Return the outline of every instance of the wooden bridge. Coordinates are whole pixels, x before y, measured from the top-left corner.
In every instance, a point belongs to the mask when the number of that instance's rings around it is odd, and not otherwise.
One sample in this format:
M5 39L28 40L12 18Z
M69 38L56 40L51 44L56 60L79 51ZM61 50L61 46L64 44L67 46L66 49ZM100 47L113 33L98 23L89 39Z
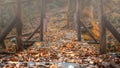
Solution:
M30 41L31 38L36 34L34 33L40 33L40 41L43 41L43 37L44 33L43 31L44 29L44 25L43 27L44 23L45 13L46 6L45 8L46 4L46 0L41 0L40 5L40 10L41 8L40 15L41 13L40 20L40 25L38 25L38 27L31 33L22 33L22 29L23 27L21 17L21 0L16 0L17 2L17 11L15 19L11 22L10 23L0 35L0 46L1 44L2 48L6 48L4 40L7 39L11 38L12 37L16 37L17 51L18 51L22 50L24 46L23 47L23 43L29 42L29 41L31 42L31 46L35 41ZM118 31L114 28L112 24L111 25L109 19L108 21L106 15L104 13L103 8L104 8L102 0L100 0L100 6L99 6L101 9L101 21L100 25L101 23L100 28L100 40L97 40L88 27L81 21L80 16L80 8L79 10L81 0L76 0L76 18L77 18L76 22L78 26L77 27L77 33L78 41L81 41L81 31L82 31L81 27L84 27L89 34L92 39L93 39L95 44L99 43L100 45L100 50L101 54L105 54L106 52L106 29L108 29L118 41L119 43L120 41L120 35ZM10 33L14 26L16 27L16 36L12 36L8 38L7 35ZM28 36L26 40L22 40L23 35L24 36Z

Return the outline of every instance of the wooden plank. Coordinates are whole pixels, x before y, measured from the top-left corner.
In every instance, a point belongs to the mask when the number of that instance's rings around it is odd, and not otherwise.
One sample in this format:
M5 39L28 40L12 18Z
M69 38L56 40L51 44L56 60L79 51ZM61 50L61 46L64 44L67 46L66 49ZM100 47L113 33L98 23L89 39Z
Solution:
M40 15L41 13L40 22L40 28L41 26L40 31L40 41L43 41L44 31L44 23L45 11L45 0L41 0L41 1L40 5L41 3L40 8L41 6L40 10L41 8Z
M4 40L6 37L10 32L16 23L16 19L14 19L13 22L10 23L3 31L0 36L0 43L3 48L7 48L6 47L4 43Z
M22 24L21 20L18 20L17 24L16 25L16 39L17 47L17 51L19 51L23 50L22 37Z
M66 27L69 29L74 29L74 25L73 20L74 19L73 16L76 11L76 10L77 7L76 6L76 1L78 0L67 0L67 12L66 10L67 16L67 23ZM75 9L74 7L75 7L76 7ZM73 25L72 26L72 24L73 24Z
M43 30L44 28L44 33L48 32L47 31L47 28L49 20L49 18L46 13L47 8L46 10L47 6L47 3L49 3L45 0L45 2L44 9L45 7L44 12L44 25L43 23L44 27Z
M0 41L0 45L1 45L3 49L6 49L5 42L4 41Z
M30 34L30 35L26 40L26 41L31 39L35 34L37 32L38 32L39 29L41 29L41 25L39 25L34 31L34 32Z
M22 33L22 37L25 37L30 35L34 32L30 32L26 33ZM17 35L12 35L7 37L4 39L9 39L17 37L15 36ZM37 33L41 32L39 31L35 32Z
M14 19L13 22L10 23L3 31L0 36L0 41L3 41L5 38L10 32L16 23L16 19Z
M104 22L104 18L106 18L102 15L104 15L103 8L103 4L102 0L100 0L99 4L100 2L101 13L101 17L100 30L101 30L100 33L100 53L102 54L106 54L106 24Z
M89 44L101 44L99 42L91 41L86 42Z
M119 43L120 41L120 34L119 33L110 22L110 20L109 22L105 16L104 20L104 24L105 23L107 28L118 41Z
M80 0L75 1L77 2L76 5L76 13L77 17L76 15L77 19L76 21L77 23L77 33L78 41L81 41L81 25L80 21L81 23L80 18L80 7L79 9L80 4Z
M26 33L22 33L22 37L28 36L32 34L34 32L30 32ZM9 39L17 37L15 36L17 35L12 35L7 37L4 39ZM38 33L39 33L39 31L35 32Z
M68 1L67 4L67 27L69 30L70 23L69 25L70 21L70 4L71 0L66 0Z
M89 34L92 39L97 43L98 42L96 38L95 39L94 35L88 28L81 20L80 22L81 24L86 30Z
M102 19L101 26L100 39L100 50L101 54L106 54L106 29L104 21Z
M21 14L21 0L17 0L17 15L16 13L17 17L16 15L17 19L16 30L16 39L17 47L17 51L19 51L23 50L22 39L22 27Z

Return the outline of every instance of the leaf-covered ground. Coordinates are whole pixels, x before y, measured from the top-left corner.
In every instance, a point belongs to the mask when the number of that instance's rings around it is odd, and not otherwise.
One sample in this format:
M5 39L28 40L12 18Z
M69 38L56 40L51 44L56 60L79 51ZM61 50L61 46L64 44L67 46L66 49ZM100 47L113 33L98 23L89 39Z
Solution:
M28 49L18 53L14 54L1 54L0 57L0 68L111 68L115 68L110 66L118 66L118 68L119 68L120 64L119 54L110 53L102 55L99 54L99 45L91 44L86 43L84 40L82 42L78 42L77 39L77 33L73 30L68 29L64 28L61 28L65 26L65 22L63 21L57 21L53 22L53 19L50 18L48 24L47 32L45 32L44 38L45 38L43 42L37 42L32 46L28 48Z

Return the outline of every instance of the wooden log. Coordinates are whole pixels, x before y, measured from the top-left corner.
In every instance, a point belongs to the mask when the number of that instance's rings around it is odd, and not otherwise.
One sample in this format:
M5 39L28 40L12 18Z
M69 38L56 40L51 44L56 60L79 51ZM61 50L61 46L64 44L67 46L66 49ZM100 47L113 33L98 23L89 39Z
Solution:
M26 41L32 38L36 32L38 32L39 29L41 29L41 25L39 25L34 31L34 32L30 34L30 35L26 40Z
M94 35L88 28L81 20L80 22L81 24L86 30L89 34L92 39L97 43L99 42L97 40L94 36Z
M45 0L41 0L41 1L40 5L41 3L40 8L41 6L40 10L41 8L40 15L41 13L40 22L40 28L41 26L40 31L40 41L43 41L44 31L44 23L45 11Z
M70 4L71 0L66 0L68 1L67 4L67 27L69 30L70 22Z
M105 16L104 21L105 25L106 23L106 27L112 34L118 41L119 43L120 41L120 34L119 33L110 22L110 20L109 22Z
M45 17L44 21L44 25L43 23L44 27L44 33L48 32L47 31L47 26L49 25L47 25L49 21L49 18L46 14L46 10L48 9L44 9L45 13L44 14L44 19ZM43 8L47 8L47 1L45 1L45 7Z
M69 29L74 29L74 23L72 23L74 18L73 18L75 11L76 13L76 8L73 7L76 7L76 1L78 0L67 0L67 12L66 10L67 16L67 23L66 27Z
M30 41L32 40L28 41L23 41L23 44L25 49L33 45L36 41Z
M16 17L5 29L5 31L4 29L0 36L0 43L3 48L6 48L4 42L4 40L6 37L10 32L16 23Z
M29 32L27 33L23 33L22 36L23 37L31 35L33 32ZM9 39L17 37L15 36L17 35L12 35L7 37L4 39ZM39 31L35 32L37 33L41 32Z
M100 33L100 53L102 54L106 54L106 24L104 22L104 18L106 18L102 15L104 15L103 8L103 4L102 0L100 0L100 4L101 12L101 17L100 30L101 30Z
M4 41L0 41L0 47L1 45L3 49L6 49L5 42Z
M81 27L80 14L80 10L79 6L80 4L80 0L75 1L77 2L76 7L76 13L77 17L76 15L77 19L76 21L77 23L77 33L78 41L81 41Z
M106 54L106 29L104 21L102 19L101 26L100 39L100 50L101 54Z
M91 41L86 42L89 44L101 44L99 42Z
M16 25L16 39L17 47L17 51L19 51L23 50L22 35L22 24L21 20L18 20L17 24Z
M16 17L5 29L5 31L4 29L0 36L0 41L3 41L10 32L16 23Z
M23 50L22 39L22 26L21 13L21 0L17 0L17 15L16 13L17 17L16 15L17 19L16 30L16 39L17 47L17 51L19 51Z

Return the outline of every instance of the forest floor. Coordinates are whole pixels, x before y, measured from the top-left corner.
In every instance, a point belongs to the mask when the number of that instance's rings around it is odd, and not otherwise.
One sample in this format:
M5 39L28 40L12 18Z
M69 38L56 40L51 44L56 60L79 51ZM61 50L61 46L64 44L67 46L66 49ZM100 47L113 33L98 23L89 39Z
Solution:
M117 57L117 55L113 53L110 53L102 55L99 54L99 45L97 44L89 44L83 40L82 42L78 42L77 39L77 34L75 30L68 29L66 28L62 28L66 25L64 20L62 21L53 21L53 19L49 19L47 31L44 36L44 41L42 42L36 42L34 45L23 51L15 54L10 54L8 55L4 54L0 55L0 68L29 68L27 67L34 68L115 68L110 66L115 66L119 68L120 64L120 57Z

